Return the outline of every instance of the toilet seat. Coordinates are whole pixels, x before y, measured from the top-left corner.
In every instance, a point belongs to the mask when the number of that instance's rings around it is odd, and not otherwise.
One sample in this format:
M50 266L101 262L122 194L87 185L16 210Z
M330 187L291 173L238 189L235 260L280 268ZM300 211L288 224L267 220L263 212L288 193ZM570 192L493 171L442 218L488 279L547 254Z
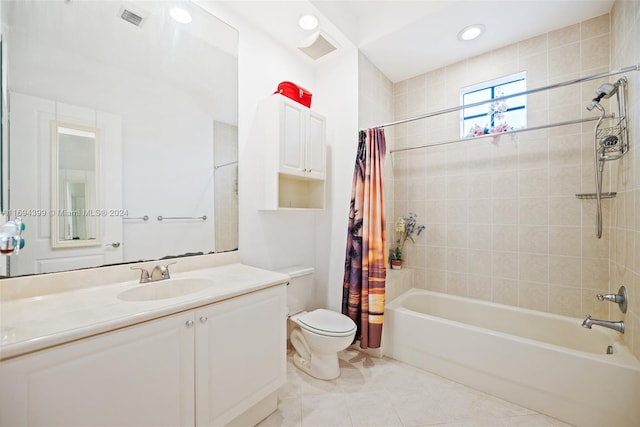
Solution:
M311 312L302 313L294 318L300 326L308 331L324 336L343 337L353 334L357 328L354 322L349 317L339 313L324 309L317 309Z

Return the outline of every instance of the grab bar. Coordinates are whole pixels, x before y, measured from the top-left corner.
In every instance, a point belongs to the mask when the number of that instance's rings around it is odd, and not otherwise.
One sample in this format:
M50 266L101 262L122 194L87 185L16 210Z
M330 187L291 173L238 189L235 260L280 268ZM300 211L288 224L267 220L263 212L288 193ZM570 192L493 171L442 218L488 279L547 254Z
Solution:
M158 216L157 219L158 221L169 220L184 220L197 219L205 221L207 219L207 215L202 215L204 216L196 217L170 217Z

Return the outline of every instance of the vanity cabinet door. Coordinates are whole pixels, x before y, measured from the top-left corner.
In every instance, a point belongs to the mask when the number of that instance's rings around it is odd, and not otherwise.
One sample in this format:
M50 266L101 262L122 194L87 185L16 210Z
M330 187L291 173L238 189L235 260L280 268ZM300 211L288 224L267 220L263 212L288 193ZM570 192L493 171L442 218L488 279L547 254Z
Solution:
M286 380L286 286L282 284L201 308L196 311L196 426L225 425L282 386Z
M156 320L9 360L0 363L0 426L143 426L194 426L194 322L193 311Z

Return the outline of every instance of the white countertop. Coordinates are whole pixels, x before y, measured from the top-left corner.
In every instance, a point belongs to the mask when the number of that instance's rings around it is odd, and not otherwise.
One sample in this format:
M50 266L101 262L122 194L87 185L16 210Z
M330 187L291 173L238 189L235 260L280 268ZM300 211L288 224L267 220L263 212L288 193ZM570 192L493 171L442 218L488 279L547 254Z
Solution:
M145 301L124 301L117 298L119 293L140 286L147 286L154 283L142 285L137 280L84 288L32 297L15 299L0 302L0 360L2 360L67 342L198 307L289 281L288 275L260 269L237 263L171 274L172 279L187 278L206 278L215 282L212 286L200 291L177 297Z

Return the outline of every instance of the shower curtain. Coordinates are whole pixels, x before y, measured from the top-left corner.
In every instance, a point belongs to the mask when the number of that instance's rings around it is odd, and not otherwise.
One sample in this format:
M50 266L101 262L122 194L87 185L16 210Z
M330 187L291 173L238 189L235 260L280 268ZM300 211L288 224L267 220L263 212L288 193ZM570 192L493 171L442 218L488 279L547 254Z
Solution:
M386 248L383 185L383 169L386 146L384 132L381 128L375 128L360 132L358 149L356 158L349 217L343 286L342 312L354 320L358 328L355 340L360 340L360 348L380 348L385 300L386 260Z

